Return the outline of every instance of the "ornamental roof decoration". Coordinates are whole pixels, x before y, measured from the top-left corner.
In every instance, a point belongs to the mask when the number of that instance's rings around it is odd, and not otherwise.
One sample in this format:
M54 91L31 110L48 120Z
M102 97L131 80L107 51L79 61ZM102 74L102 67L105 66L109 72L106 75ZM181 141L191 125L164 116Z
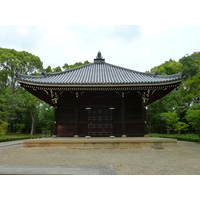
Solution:
M100 51L99 51L96 57L96 59L103 59L103 58Z
M106 63L102 56L100 51L99 51L96 58L93 63L85 65L72 69L61 72L55 73L42 73L42 75L37 76L33 76L17 74L17 80L19 83L32 84L30 85L52 86L56 87L57 86L76 86L74 85L81 86L103 86L108 85L106 86L112 85L116 86L121 85L141 86L165 84L176 83L180 83L182 79L182 73L171 75L157 75L157 73L146 73L140 72L125 68L117 66L112 64Z

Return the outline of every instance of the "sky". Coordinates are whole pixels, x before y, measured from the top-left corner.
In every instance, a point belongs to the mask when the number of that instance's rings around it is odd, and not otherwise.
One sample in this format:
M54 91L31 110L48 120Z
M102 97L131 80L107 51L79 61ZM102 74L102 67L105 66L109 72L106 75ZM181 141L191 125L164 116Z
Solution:
M0 25L0 47L14 49L20 51L26 51L40 57L41 61L46 69L49 65L54 68L58 66L62 67L65 63L69 64L73 64L77 62L83 62L87 60L91 63L96 56L98 51L101 51L103 57L107 63L108 63L142 72L148 71L152 68L172 59L177 61L184 56L200 50L200 25Z

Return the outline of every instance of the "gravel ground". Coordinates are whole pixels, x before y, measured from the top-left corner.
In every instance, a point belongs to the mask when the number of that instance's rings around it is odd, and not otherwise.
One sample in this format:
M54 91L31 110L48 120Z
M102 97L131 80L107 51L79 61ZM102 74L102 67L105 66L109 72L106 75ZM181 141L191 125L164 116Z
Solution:
M52 148L48 147L36 148L23 148L22 144L7 146L0 147L0 165L113 165L116 175L200 175L200 144L192 143L190 142L178 141L177 146L165 147L165 149L142 148L136 149L112 149L104 150L106 149L88 150L74 150L62 148Z

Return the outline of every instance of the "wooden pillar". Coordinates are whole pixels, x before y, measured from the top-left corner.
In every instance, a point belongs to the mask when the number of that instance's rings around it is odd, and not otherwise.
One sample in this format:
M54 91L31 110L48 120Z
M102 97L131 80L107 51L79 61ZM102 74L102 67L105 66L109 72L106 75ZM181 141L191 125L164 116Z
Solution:
M122 129L122 135L126 135L125 132L125 128L126 130L125 125L125 105L124 94L122 91L121 102L121 115Z
M78 131L79 121L79 99L77 96L76 100L75 109L75 135L78 135L79 129Z
M53 137L56 137L57 135L57 117L58 113L56 112L58 112L57 108L57 104L55 104L54 109L54 118L53 131Z
M143 131L144 133L142 134L146 135L147 133L147 127L146 114L146 109L144 104L142 101L142 112L143 126Z

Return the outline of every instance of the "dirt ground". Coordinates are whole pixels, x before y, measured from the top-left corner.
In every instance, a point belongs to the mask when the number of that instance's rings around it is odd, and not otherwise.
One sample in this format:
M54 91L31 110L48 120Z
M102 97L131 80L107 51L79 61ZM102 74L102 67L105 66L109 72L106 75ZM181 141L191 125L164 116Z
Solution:
M19 144L10 146L4 146L0 147L0 165L70 165L113 165L116 175L200 175L200 144L190 142L178 141L176 146L165 147L164 149L143 148L133 149L108 149L86 150L74 150L62 148L52 148L48 147L34 148L23 148L23 144Z

